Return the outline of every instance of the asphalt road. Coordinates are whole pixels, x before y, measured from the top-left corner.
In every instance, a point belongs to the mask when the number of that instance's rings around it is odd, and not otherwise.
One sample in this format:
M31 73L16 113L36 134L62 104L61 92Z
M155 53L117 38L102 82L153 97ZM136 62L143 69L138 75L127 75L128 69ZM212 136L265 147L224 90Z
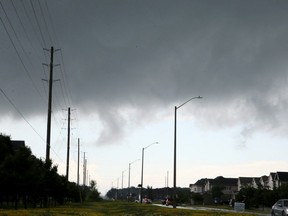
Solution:
M205 211L209 210L226 212L235 212L235 210L231 209L232 210L228 209L214 208L204 207L200 207L184 206L178 206L176 207L180 209L197 210L201 210ZM268 212L264 213L258 213L246 211L243 212L246 213L250 213L255 215L264 216L271 216L271 214L267 213ZM173 208L173 206L169 206L158 204L153 204L153 205L161 207L172 208Z

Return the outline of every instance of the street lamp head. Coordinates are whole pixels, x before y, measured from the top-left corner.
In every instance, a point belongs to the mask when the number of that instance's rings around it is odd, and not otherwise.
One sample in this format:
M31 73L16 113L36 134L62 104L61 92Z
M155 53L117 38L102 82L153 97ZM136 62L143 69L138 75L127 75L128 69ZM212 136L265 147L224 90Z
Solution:
M142 148L143 151L152 145L157 144L159 144L159 142L155 142L151 143L151 144L147 146Z
M198 96L197 97L193 97L188 100L182 104L177 107L176 105L175 108L175 113L177 109L178 109L189 102L194 99L201 99L204 97Z

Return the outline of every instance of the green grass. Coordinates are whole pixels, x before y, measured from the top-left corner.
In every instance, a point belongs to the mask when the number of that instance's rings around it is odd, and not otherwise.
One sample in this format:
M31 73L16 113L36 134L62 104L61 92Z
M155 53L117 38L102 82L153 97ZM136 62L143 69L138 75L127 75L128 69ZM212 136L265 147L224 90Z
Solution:
M176 209L143 204L123 202L114 202L102 201L104 202L90 203L86 203L82 205L78 204L72 204L58 207L54 208L44 209L36 208L38 209L18 210L0 210L0 216L69 216L108 216L112 215L121 216L185 216L218 216L222 215L229 216L243 216L248 214L241 213L213 211L188 210L176 208ZM250 216L253 214L249 214Z

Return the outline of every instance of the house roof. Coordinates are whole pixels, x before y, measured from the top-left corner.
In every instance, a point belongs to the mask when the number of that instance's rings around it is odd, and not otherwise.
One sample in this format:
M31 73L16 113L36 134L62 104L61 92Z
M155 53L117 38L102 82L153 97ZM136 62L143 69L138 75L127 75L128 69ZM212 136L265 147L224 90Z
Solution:
M210 183L214 185L221 185L234 186L234 185L236 186L238 182L238 179L236 178L226 178L222 176L219 176L214 179L212 179Z
M277 178L278 180L283 181L287 181L288 183L288 172L276 172L275 179Z
M255 183L259 183L260 181L260 177L255 177L253 178L255 182Z
M193 185L201 186L204 186L207 181L207 178L203 178L199 180Z
M196 180L198 181L193 184L190 184L189 187L191 188L193 186L197 186L204 187L207 181L207 178L203 178L199 180Z
M263 182L267 182L268 180L268 176L264 175L265 176L261 176L261 178Z
M274 180L276 173L272 172L271 171L269 176L271 176L273 180Z
M238 178L240 183L240 184L244 185L247 184L251 184L253 180L253 177L240 177Z

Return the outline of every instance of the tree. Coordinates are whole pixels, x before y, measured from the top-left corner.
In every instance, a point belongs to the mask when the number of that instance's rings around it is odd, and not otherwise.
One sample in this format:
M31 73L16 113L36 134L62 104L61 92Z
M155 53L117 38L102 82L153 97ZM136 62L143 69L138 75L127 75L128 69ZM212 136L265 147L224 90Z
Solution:
M256 205L255 200L256 189L252 187L245 187L247 188L242 188L237 195L236 198L237 201L244 202L245 204L245 208L249 209L251 207Z
M190 203L190 197L191 193L189 188L183 188L180 190L179 188L177 191L177 203Z
M214 199L218 198L216 199L221 199L221 198L223 194L223 192L222 192L224 188L223 186L214 186L211 190L212 196Z
M198 205L203 204L203 202L204 200L202 195L201 194L192 192L191 194L191 198L194 202L194 204Z
M60 176L57 171L57 166L53 165L51 160L45 162L36 158L28 147L24 146L16 150L13 149L10 137L0 134L0 180L0 206L3 206L4 200L7 205L12 204L16 209L21 198L25 209L29 206L36 207L37 203L43 206L49 207L50 205L63 204L67 198L67 200L79 201L79 190L75 183L68 182L65 176ZM99 198L99 194L96 188L96 181L93 185L92 193L94 198L98 196ZM52 202L48 202L49 199Z
M11 140L9 136L6 136L0 133L0 150L1 148L0 155L0 164L4 161L6 157L13 154L13 149Z
M152 199L150 200L154 200L154 196L152 186L150 187L151 186L147 186L146 194L147 198Z
M100 199L100 193L97 188L97 182L95 180L91 180L90 183L90 191L88 195L88 200L91 201L99 201Z

